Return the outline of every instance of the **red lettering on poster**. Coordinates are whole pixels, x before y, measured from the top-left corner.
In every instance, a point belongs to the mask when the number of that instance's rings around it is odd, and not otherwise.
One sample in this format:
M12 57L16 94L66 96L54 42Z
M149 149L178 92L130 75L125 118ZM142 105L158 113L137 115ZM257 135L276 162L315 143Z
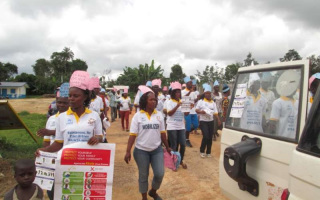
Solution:
M110 156L111 152L110 150L92 149L83 149L71 148L67 148L63 150L61 158L61 165L76 165L97 166L109 166L110 164Z

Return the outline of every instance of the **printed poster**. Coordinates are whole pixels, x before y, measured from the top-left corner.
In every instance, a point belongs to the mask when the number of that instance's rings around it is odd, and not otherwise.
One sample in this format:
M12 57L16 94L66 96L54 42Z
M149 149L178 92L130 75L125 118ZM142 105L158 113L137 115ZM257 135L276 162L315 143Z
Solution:
M235 94L234 100L231 108L230 117L235 118L241 118L243 112L246 99L247 91L247 84L238 84L237 87Z
M58 152L55 177L55 194L54 192L55 199L70 200L112 200L112 189L114 168L115 148L115 144L106 143L102 143L92 146L82 142L66 145L63 149Z
M57 156L57 153L52 153L40 151L40 155L38 158L37 156L35 161L36 169L36 173L37 171L36 177L34 183L35 183L41 187L42 189L51 191L52 187L54 183L55 165L56 160Z
M189 96L183 96L181 99L181 112L185 113L186 112L190 112L191 110L192 103L193 105L194 103L194 99L193 99Z

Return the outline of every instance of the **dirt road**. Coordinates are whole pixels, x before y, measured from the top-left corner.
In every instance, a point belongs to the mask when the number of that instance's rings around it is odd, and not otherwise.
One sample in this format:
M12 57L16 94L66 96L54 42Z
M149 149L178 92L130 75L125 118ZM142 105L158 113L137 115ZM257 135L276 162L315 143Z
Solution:
M213 158L200 158L199 153L199 149L202 136L192 134L190 138L194 147L190 148L187 147L184 162L188 165L188 169L179 168L177 172L166 169L163 182L158 192L161 197L166 200L206 200L217 199L222 200L227 198L222 195L220 191L218 178L219 174L218 164L220 151L220 138L213 143ZM114 172L113 195L113 199L117 200L142 199L138 189L138 172L136 164L133 159L128 165L124 161L124 157L129 133L122 131L120 119L117 119L107 131L107 136L109 143L115 143L116 145L115 167ZM49 104L53 99L25 99L21 100L10 100L10 103L17 112L28 111L31 113L41 113L45 114ZM151 184L152 170L150 170L149 185Z

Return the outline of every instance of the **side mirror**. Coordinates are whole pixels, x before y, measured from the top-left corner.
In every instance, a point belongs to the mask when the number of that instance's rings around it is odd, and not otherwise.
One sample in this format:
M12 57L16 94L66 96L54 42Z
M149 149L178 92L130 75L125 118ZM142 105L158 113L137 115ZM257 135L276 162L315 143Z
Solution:
M254 196L259 196L259 185L257 181L247 175L246 170L246 164L250 156L257 154L261 151L262 143L259 138L250 138L246 135L242 137L241 142L235 144L225 149L224 154L224 166L225 170L229 176L237 182L240 189L246 191L250 193Z

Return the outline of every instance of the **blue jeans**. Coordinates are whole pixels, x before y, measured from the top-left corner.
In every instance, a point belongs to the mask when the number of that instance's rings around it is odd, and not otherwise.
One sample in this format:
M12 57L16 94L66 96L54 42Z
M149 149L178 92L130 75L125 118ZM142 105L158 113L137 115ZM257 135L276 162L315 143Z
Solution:
M184 116L185 122L186 131L189 132L192 130L193 130L197 129L199 125L198 121L198 117L197 114L191 114Z
M181 156L181 161L183 161L185 151L186 141L185 129L181 129L183 130L167 130L168 136L170 142L170 146L173 151L178 151L178 147L180 144L180 148L179 152Z
M136 148L134 149L133 154L135 160L138 167L139 173L139 189L140 193L146 193L148 190L148 181L150 163L153 170L154 178L153 176L152 187L153 189L157 190L159 189L163 179L164 175L164 163L163 150L161 146L158 147L158 148L150 152L146 151Z

